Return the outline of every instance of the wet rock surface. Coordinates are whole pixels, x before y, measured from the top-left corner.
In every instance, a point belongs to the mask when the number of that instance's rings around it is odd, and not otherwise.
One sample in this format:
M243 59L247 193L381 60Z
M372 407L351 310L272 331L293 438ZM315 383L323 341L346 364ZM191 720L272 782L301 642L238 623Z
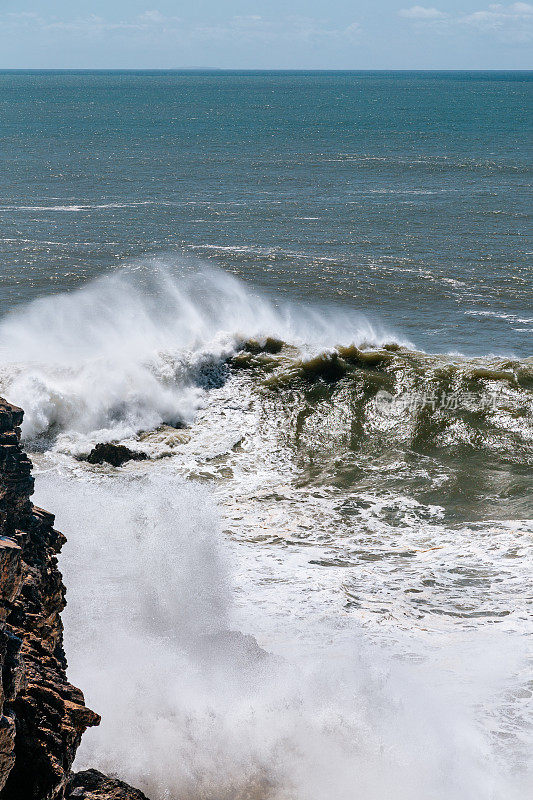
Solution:
M20 427L23 411L0 399L0 663L1 673L0 710L0 797L4 800L45 800L62 797L72 762L82 734L88 726L98 724L99 716L85 706L82 692L68 682L62 640L61 612L65 604L65 590L57 564L57 555L66 539L53 528L54 516L32 505L29 499L33 491L32 465L20 445Z
M119 780L105 776L96 770L91 769L74 774L70 779L64 800L149 800L146 796L140 791Z
M100 717L86 706L82 692L67 681L61 612L65 606L65 590L56 557L66 539L54 526L54 516L32 504L30 500L34 487L30 461L20 445L20 427L23 417L23 411L0 398L0 759L0 800L61 800L65 795L73 761L83 733L90 726L99 725ZM73 778L69 785L69 796L116 800L143 800L144 795L116 781L100 782L99 794L74 794Z
M118 467L131 460L140 461L149 459L146 453L139 451L134 451L123 445L119 445L112 443L101 443L96 445L87 457L87 461L92 464L97 464L108 463L113 466Z

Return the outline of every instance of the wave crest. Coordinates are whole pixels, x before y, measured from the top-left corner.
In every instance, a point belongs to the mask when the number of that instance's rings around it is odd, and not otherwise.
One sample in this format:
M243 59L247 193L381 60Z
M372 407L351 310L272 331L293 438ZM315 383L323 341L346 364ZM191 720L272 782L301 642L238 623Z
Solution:
M226 360L238 351L245 339L273 336L311 351L332 346L338 341L379 343L392 336L360 314L273 301L253 292L235 277L188 259L154 259L136 264L100 278L74 292L42 298L2 319L0 326L0 355L5 365L0 375L0 390L26 409L24 435L29 440L66 431L106 439L126 436L167 423L190 422L202 401L204 389L222 379Z

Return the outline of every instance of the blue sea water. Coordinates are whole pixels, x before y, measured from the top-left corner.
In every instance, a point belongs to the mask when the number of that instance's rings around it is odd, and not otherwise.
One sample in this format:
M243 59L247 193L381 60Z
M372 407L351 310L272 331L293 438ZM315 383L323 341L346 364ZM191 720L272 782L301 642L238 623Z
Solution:
M0 314L37 296L71 289L134 258L185 252L217 264L277 299L281 296L342 305L376 317L424 350L525 355L531 353L532 299L531 240L528 236L531 166L531 72L12 72L0 72Z

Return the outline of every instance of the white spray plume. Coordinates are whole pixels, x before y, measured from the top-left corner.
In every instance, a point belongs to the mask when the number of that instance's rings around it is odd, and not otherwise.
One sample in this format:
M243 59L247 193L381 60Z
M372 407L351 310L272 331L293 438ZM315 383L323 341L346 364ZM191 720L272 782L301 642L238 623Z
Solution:
M427 641L423 651L401 658L393 646L369 645L361 628L344 638L312 616L307 622L316 638L316 649L301 648L295 638L290 658L265 657L251 639L230 633L235 615L229 566L233 558L220 536L217 515L207 492L152 465L149 476L84 476L52 471L38 476L37 501L58 511L58 525L68 536L61 563L69 593L64 618L70 680L84 688L88 705L102 714L102 725L85 733L76 767L94 767L114 773L143 789L152 800L387 800L392 797L402 800L523 800L528 773L512 761L520 749L491 733L510 723L512 711L502 691L522 660L516 641L491 630L486 641L455 648L452 641L441 654ZM253 605L258 632L269 627L260 607Z
M41 435L70 431L103 439L119 438L152 428L163 422L191 421L202 400L202 378L208 370L216 371L244 338L272 336L313 349L323 349L341 343L380 342L394 338L359 314L283 302L276 304L250 290L245 284L229 274L186 259L150 260L101 277L81 289L40 299L0 319L0 360L5 364L0 373L0 391L25 408L24 436L31 440Z

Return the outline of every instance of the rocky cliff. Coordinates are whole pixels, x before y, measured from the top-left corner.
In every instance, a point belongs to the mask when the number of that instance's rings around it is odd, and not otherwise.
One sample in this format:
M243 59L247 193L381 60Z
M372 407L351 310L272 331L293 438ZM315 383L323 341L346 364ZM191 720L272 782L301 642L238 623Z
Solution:
M144 797L141 793L91 770L72 777L70 770L81 736L88 726L99 725L100 717L86 706L82 692L67 681L61 612L65 605L65 590L57 563L57 556L66 538L53 527L55 516L31 504L34 483L31 473L32 464L20 446L20 429L23 411L0 398L0 793L1 800L59 800L65 797L90 798L119 798L138 800Z

